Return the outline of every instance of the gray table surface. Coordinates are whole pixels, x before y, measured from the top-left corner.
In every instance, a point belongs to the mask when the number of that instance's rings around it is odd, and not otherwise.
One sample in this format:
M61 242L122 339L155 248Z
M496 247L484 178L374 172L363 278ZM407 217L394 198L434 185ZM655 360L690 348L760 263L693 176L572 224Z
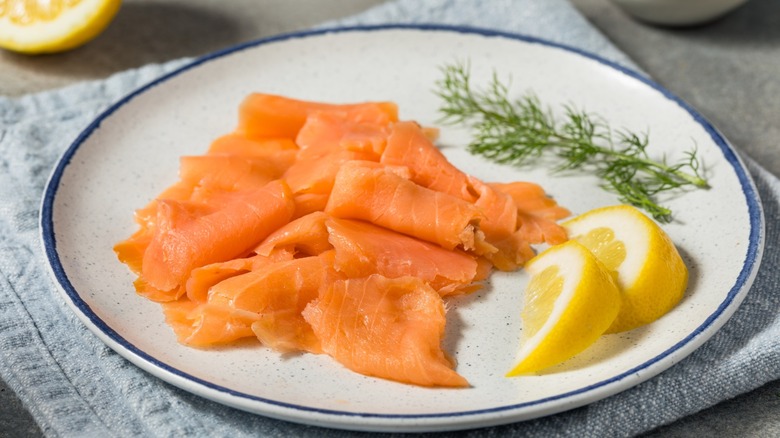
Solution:
M757 160L776 175L780 175L780 3L776 0L752 0L726 17L705 25L689 28L658 28L634 21L606 0L570 0L589 20L661 84L694 106L745 154ZM321 22L353 14L383 2L379 0L254 0L215 2L204 0L171 0L167 1L125 0L121 12L104 34L88 45L70 53L41 57L28 57L0 51L0 95L13 96L55 88L79 81L104 78L112 73L150 63L203 54L237 43L277 33L302 29ZM645 437L733 436L738 437L780 437L780 381L774 381L756 390L650 432ZM43 435L13 392L0 379L0 436L37 437Z

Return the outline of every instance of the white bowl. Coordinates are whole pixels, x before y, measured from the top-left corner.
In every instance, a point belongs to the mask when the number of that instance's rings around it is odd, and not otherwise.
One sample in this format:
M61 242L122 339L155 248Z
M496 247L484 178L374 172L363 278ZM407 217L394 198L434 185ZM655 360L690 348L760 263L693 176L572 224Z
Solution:
M617 5L631 15L643 21L655 24L678 26L700 24L722 16L746 2L748 0L611 0Z

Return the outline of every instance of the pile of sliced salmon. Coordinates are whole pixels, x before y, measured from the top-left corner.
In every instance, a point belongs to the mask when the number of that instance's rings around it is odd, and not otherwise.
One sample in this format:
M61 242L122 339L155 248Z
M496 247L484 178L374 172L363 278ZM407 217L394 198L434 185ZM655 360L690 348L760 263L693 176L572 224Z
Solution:
M388 101L338 105L300 101L274 95L251 94L240 104L238 129L214 141L205 155L181 157L179 180L135 215L139 230L114 247L119 259L138 275L134 285L138 294L161 304L168 322L182 344L203 348L252 337L275 351L327 354L351 370L367 375L423 386L463 387L468 385L441 346L446 321L444 297L476 291L493 268L508 271L518 269L534 254L531 245L544 242L555 244L566 240L565 232L555 221L569 214L535 184L527 182L486 183L454 167L434 144L437 131L398 118L398 106Z

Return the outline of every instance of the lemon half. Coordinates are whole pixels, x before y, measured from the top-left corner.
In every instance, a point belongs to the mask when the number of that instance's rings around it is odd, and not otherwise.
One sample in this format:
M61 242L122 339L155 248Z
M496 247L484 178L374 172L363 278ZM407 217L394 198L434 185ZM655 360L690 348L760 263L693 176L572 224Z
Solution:
M522 337L516 365L506 376L534 373L564 361L583 351L597 340L613 322L619 311L621 304L620 292L609 270L587 249L574 240L550 248L529 261L525 267L531 278L525 292L523 308L521 312L522 326Z
M632 329L656 320L673 308L683 297L688 281L688 270L669 236L652 220L633 206L619 205L592 210L563 223L570 238L579 242L596 255L615 275L623 296L623 304L617 317L606 333L614 333Z
M116 14L121 4L120 0L0 0L0 46L13 51L30 54L52 53L64 51L78 47L93 39L106 28Z

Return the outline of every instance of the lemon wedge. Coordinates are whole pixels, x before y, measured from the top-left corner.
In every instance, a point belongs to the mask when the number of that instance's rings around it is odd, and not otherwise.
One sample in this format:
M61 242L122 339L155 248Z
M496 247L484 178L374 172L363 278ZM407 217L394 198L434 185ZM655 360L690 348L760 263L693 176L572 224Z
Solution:
M78 47L93 39L106 28L116 14L121 4L120 0L0 0L0 47L22 53L35 54L60 52Z
M525 267L531 278L525 292L523 308L521 312L522 325L521 346L515 366L506 376L534 373L564 361L583 351L597 340L613 322L621 307L621 296L613 277L605 266L587 249L574 240L550 248L529 261Z
M607 333L614 333L632 329L656 320L673 308L683 297L688 281L688 271L680 255L668 235L651 219L632 206L620 205L592 210L563 223L570 238L579 242L596 255L615 276L622 293L623 303L620 312Z

